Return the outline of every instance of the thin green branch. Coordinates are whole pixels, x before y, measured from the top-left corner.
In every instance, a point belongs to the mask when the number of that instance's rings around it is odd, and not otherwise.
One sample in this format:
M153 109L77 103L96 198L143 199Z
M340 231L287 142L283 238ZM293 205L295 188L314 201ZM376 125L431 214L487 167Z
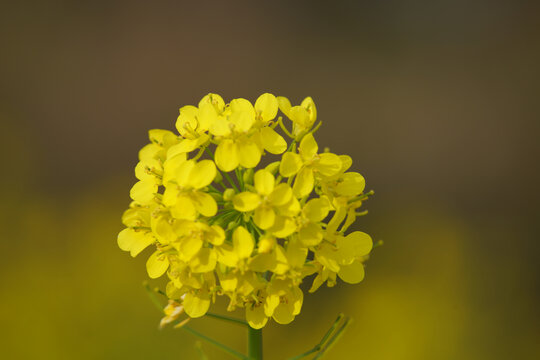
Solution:
M243 354L235 350L230 348L223 344L187 326L184 326L180 328L201 339L219 348L225 352L239 359L248 360L249 360L249 358Z
M196 160L195 161L199 159L203 154L205 149L206 149L206 146L202 146L204 147L200 148L197 154L192 160Z
M285 133L289 137L294 139L294 136L288 131L283 123L283 121L282 117L279 117L278 120L279 125L281 128Z
M239 319L218 314L207 312L205 316L207 316L212 317L217 319L234 323L240 325L244 326L248 326L248 324L246 321Z
M350 320L349 318L346 318L342 326L336 331L336 329L344 317L344 314L339 314L335 321L323 337L320 342L311 349L297 356L291 358L288 360L296 360L304 358L312 354L319 352L314 359L322 357L322 353L327 351L332 343L336 341L341 332L343 332L345 328L348 324Z
M347 327L351 322L352 321L350 318L346 318L344 321L343 325L337 330L327 343L321 350L312 360L321 359L324 354L329 350L342 335Z
M156 295L156 292L151 289L147 281L144 281L143 283L143 287L144 287L149 297L152 302L161 313L165 312L164 311L164 307Z
M196 348L199 354L201 360L209 360L205 353L204 352L202 348L202 343L199 341L198 340L195 344L195 348Z
M235 170L235 174L239 184L239 186L242 191L244 190L244 183L242 174L239 168L236 168Z

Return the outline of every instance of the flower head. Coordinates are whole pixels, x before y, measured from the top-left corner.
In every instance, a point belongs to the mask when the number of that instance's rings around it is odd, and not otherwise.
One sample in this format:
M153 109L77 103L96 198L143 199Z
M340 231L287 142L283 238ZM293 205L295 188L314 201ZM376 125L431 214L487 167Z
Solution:
M300 313L304 295L299 285L309 277L313 279L310 291L314 291L324 283L332 287L338 278L348 283L359 283L364 277L364 263L372 248L371 236L359 231L347 232L348 228L364 213L357 211L371 193L364 193L365 181L360 173L348 171L352 164L351 157L320 150L313 133L318 129L316 106L309 96L299 106L292 106L290 100L265 93L253 103L241 98L226 103L218 94L208 94L195 106L189 105L181 108L176 123L177 133L156 129L149 132L150 143L141 149L135 171L137 181L130 191L132 202L121 218L126 228L118 234L118 246L135 257L149 247L153 249L145 264L150 278L158 278L166 275L169 281L165 291L169 301L161 326L176 320L184 313L193 318L204 316L217 296L229 297L229 309L245 308L247 321L254 328L261 328L271 319L281 324L289 323ZM265 166L260 166L263 156L275 157L275 161ZM278 114L278 109L291 121L289 127ZM287 143L280 130L292 140Z

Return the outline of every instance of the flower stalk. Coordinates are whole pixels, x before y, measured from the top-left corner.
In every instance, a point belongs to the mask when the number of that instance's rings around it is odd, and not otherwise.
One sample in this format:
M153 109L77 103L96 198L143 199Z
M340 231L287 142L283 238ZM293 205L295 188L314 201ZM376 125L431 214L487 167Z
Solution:
M251 360L263 360L263 344L262 329L254 329L250 327L248 329L248 358Z

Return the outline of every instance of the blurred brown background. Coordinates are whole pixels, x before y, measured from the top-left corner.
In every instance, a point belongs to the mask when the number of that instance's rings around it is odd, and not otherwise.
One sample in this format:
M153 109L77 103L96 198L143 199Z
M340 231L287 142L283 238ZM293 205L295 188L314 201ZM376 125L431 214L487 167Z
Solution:
M177 2L73 2L67 1L3 2L0 17L0 101L1 141L0 266L0 358L10 359L198 359L192 336L181 331L157 330L159 316L140 286L145 277L144 255L134 261L115 246L122 211L126 208L138 149L147 142L146 131L151 128L173 129L179 106L195 103L208 92L217 92L226 98L245 97L253 101L265 91L290 97L295 104L308 95L314 98L324 125L318 136L321 145L354 157L354 170L361 172L376 195L366 204L371 213L355 226L386 242L369 261L366 280L358 286L339 285L307 296L302 313L291 326L270 325L264 330L267 359L281 359L298 353L314 345L341 310L356 320L327 358L331 359L540 359L540 298L538 201L539 164L539 5L521 1L393 1L204 2L199 5ZM203 318L192 325L239 349L245 347L244 332ZM203 348L211 359L228 358L204 343Z

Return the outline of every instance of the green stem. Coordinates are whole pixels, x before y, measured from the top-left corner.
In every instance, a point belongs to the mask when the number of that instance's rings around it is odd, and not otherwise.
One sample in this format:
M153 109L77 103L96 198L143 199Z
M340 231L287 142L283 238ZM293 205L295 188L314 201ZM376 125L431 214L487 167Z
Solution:
M251 360L263 360L263 347L262 329L254 329L250 327L248 329L248 358Z

